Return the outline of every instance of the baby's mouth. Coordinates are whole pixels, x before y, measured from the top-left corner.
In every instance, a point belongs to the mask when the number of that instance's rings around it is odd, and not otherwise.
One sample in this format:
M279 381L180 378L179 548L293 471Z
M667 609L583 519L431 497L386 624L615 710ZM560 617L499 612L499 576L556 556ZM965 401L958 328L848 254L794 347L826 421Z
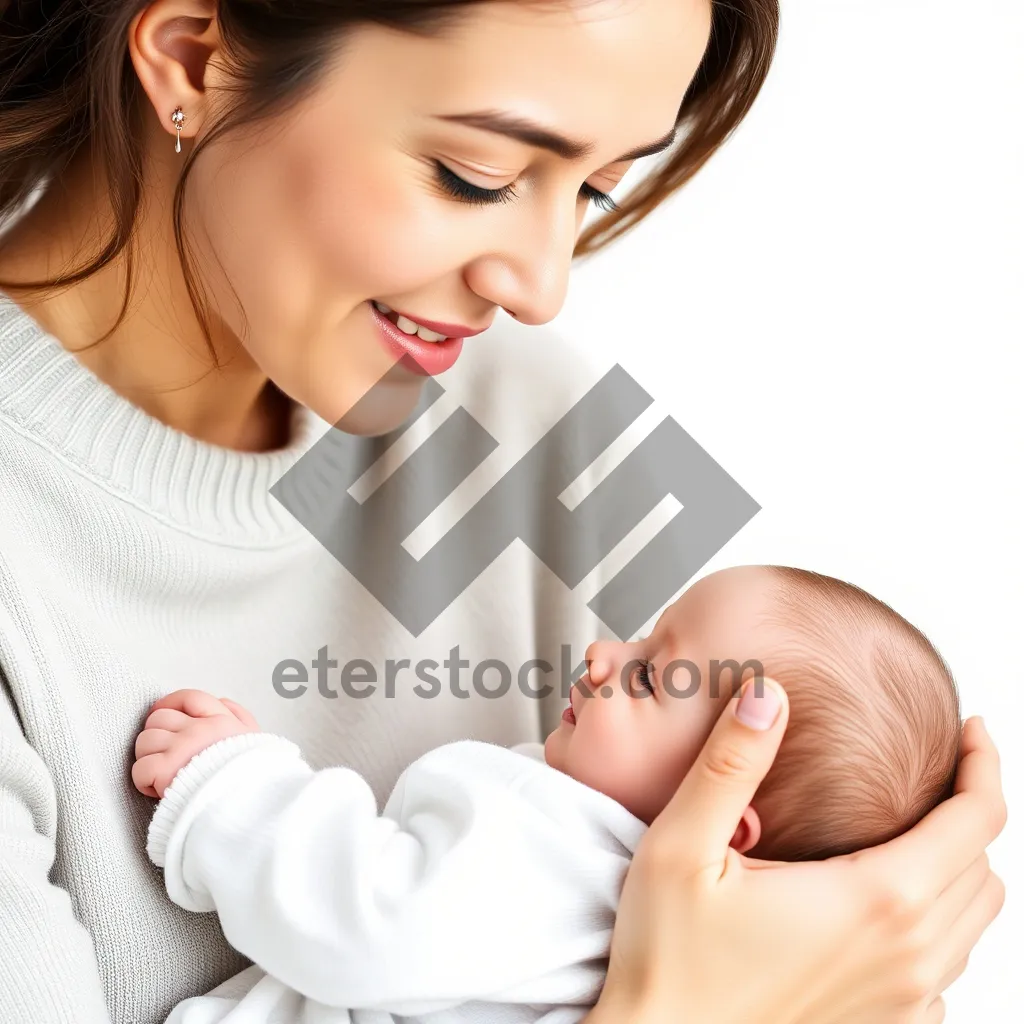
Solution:
M577 723L577 717L575 711L575 698L580 684L580 680L570 688L569 699L569 706L563 714L564 719L574 725Z

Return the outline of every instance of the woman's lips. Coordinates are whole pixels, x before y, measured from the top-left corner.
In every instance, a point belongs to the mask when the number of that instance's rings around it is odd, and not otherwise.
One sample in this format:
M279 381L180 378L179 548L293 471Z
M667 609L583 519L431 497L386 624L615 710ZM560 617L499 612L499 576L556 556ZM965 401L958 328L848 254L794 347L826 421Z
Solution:
M440 374L451 368L459 356L463 342L463 338L450 338L441 342L427 342L414 335L409 335L402 331L377 309L371 300L367 303L376 326L378 334L386 350L396 357L404 368L422 376Z
M436 322L411 315L400 310L390 309L397 316L404 316L415 323L447 338L459 337L463 338L475 336L485 331L488 327L473 328L447 322Z

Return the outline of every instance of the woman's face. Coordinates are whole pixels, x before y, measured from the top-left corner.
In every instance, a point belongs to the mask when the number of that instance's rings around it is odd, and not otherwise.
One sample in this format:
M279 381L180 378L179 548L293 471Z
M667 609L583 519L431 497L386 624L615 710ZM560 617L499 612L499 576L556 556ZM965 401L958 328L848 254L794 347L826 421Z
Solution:
M632 164L622 155L665 139L708 42L710 0L601 0L587 5L471 4L457 27L427 40L368 25L355 29L341 48L335 65L315 93L273 127L255 129L254 137L231 137L208 148L192 174L187 230L203 234L226 275L210 284L216 307L239 336L243 325L227 283L238 293L250 330L244 346L257 366L282 390L334 423L377 383L371 415L349 414L345 429L375 434L400 424L417 400L424 372L442 372L457 355L460 343L413 340L420 353L415 360L387 341L372 304L375 300L418 321L444 322L478 331L489 326L500 306L528 325L549 321L562 307L574 244L593 192L610 193ZM586 145L583 154L567 153L481 126L484 113L510 122L534 122L548 132ZM471 202L450 193L456 177L502 201ZM469 336L465 345L488 343Z

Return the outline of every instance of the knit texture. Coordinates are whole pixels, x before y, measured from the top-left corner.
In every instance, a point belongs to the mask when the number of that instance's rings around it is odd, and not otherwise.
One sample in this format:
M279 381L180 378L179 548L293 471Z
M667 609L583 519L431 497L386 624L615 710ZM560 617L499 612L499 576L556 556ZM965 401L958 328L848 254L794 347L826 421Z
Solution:
M297 406L287 447L270 453L244 453L206 444L164 425L109 388L7 296L0 297L0 1021L23 1024L159 1024L178 1001L210 990L249 963L225 942L215 914L187 912L171 903L144 847L155 802L137 793L130 779L134 742L153 701L176 688L195 687L241 702L264 728L295 743L313 768L345 764L366 778L381 806L404 768L424 752L458 738L505 744L540 740L564 708L567 681L602 628L579 593L572 593L520 543L514 543L428 628L414 638L268 493L274 482L331 427ZM466 346L457 366L439 379L446 392L431 411L437 419L463 406L496 438L498 448L467 484L485 489L534 444L594 381L575 355L549 333L504 320ZM549 698L530 699L516 684L497 700L478 691L496 685L493 673L474 688L472 670L492 658L516 669L535 657L554 665ZM463 667L460 686L450 686L447 667L434 670L444 684L432 699L413 693L418 680L400 659L442 665L455 647ZM374 693L357 699L341 690L337 666L313 667L320 651L322 663L365 659L379 680ZM303 663L310 683L300 696L284 697L272 685L275 667L287 660ZM364 440L381 451L386 439Z

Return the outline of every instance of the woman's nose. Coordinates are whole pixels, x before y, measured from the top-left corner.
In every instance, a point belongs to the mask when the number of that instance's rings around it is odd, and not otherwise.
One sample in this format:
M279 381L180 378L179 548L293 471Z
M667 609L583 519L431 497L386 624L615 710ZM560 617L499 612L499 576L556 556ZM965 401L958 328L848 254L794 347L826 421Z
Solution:
M560 209L547 215L526 219L525 213L510 221L510 230L486 253L473 260L465 271L466 282L470 289L491 303L502 307L517 320L527 325L539 325L554 319L563 306L567 292L569 272L580 222L575 211Z

